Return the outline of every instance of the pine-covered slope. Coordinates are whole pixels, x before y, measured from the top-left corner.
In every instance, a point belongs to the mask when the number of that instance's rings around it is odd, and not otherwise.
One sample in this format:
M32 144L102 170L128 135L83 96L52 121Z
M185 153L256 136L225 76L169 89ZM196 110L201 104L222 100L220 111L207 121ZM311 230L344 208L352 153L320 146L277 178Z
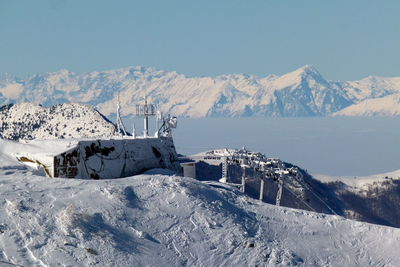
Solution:
M48 106L69 102L76 102L89 104L97 107L102 114L108 115L115 113L118 94L120 94L121 104L125 115L133 113L136 104L146 95L165 112L171 113L177 116L195 117L216 116L234 117L245 116L267 116L282 117L305 116L325 116L367 99L382 97L400 92L400 78L369 77L359 81L349 82L337 82L327 81L313 66L307 65L290 73L281 76L271 75L264 77L242 74L232 74L213 77L186 77L181 74L159 70L153 68L131 67L107 71L78 74L65 70L37 75L21 79L7 75L0 76L0 104L5 104L25 101L39 103Z
M93 108L87 105L70 103L57 105L47 108L40 105L29 103L21 103L19 104L2 106L0 109L0 138L16 140L23 139L48 139L71 138L80 138L89 137L93 138L113 136L116 127L97 111Z

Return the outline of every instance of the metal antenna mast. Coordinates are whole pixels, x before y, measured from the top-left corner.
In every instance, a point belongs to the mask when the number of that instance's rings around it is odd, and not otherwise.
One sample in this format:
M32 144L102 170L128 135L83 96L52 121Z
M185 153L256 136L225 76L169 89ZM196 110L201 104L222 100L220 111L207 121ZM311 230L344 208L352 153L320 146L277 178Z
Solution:
M220 180L219 181L223 183L227 183L228 181L228 160L226 156L224 158L223 156L222 169L222 173L221 177L222 176Z
M144 137L148 137L148 118L151 116L155 116L156 114L156 109L154 105L150 104L147 103L147 96L146 95L144 101L144 105L139 104L137 105L136 106L136 116L144 117L144 128L143 133Z
M135 123L133 120L132 131L132 137L135 138L136 138L136 132Z
M120 110L120 96L118 92L117 112L117 130L118 134L121 134L121 129L123 134L123 135L127 135L124 125L121 119Z
M276 200L276 206L280 206L281 201L282 197L283 187L283 179L279 179L278 182L278 190Z
M245 165L242 165L242 181L241 192L245 193L245 189L246 175L246 169Z
M228 156L230 156L228 149L225 149L224 152L222 164L222 176L220 180L219 181L223 183L225 183L229 182L228 173Z

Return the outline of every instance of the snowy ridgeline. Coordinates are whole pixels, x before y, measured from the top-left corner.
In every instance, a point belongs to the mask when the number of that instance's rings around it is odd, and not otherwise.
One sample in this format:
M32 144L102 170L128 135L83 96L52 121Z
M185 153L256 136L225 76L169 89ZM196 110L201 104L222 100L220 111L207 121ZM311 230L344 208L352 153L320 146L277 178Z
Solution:
M7 105L0 108L0 138L15 140L24 139L53 139L76 138L90 138L109 137L114 135L115 131L115 126L102 115L92 107L88 105L70 103L66 104L62 104L47 108L33 103L21 103L14 105Z
M315 179L321 181L326 191L335 193L332 195L341 206L343 211L343 216L352 219L371 222L373 223L391 226L400 228L400 170L392 172L362 177L332 177L324 175L314 175Z
M400 248L400 230L393 228L352 221L339 217L273 206L251 199L232 188L214 183L208 184L188 178L160 175L143 175L115 180L99 180L49 179L34 175L28 171L14 168L0 169L0 193L3 199L0 203L0 265L11 264L26 266L161 266L362 266L398 266L398 252Z
M327 81L313 66L307 65L281 76L269 75L264 77L242 74L230 74L213 77L186 77L181 74L143 67L130 67L107 71L76 74L66 70L50 73L40 74L21 79L7 75L0 76L0 105L24 101L38 103L42 103L46 106L69 102L76 102L89 104L95 106L104 114L108 116L114 112L119 93L124 115L128 115L134 112L135 104L142 100L145 94L166 113L187 117L213 117L266 116L279 117L341 115L345 116L400 115L400 78L390 78L370 76L358 81Z

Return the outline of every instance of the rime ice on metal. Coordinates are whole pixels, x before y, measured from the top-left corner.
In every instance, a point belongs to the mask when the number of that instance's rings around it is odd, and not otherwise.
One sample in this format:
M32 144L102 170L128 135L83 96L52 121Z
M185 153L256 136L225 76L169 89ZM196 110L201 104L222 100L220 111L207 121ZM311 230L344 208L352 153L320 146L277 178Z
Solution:
M146 137L148 136L148 118L156 115L156 107L152 104L148 104L147 101L147 97L146 95L144 102L144 104L137 104L136 107L136 116L144 117L144 127L143 136Z

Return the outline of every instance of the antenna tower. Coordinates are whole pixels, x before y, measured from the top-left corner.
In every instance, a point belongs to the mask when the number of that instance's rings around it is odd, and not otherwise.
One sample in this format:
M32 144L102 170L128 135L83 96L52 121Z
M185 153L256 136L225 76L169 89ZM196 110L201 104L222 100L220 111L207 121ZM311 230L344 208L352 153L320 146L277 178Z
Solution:
M147 137L148 135L148 118L151 116L155 116L156 114L156 109L154 105L152 104L148 104L147 101L147 96L145 96L144 103L144 105L140 104L137 104L136 107L136 116L144 117L144 129L143 133L144 137Z
M121 119L120 110L120 97L118 92L117 112L117 130L118 134L122 134L125 135L125 136L127 135L124 124L123 123ZM122 133L121 132L122 130Z

